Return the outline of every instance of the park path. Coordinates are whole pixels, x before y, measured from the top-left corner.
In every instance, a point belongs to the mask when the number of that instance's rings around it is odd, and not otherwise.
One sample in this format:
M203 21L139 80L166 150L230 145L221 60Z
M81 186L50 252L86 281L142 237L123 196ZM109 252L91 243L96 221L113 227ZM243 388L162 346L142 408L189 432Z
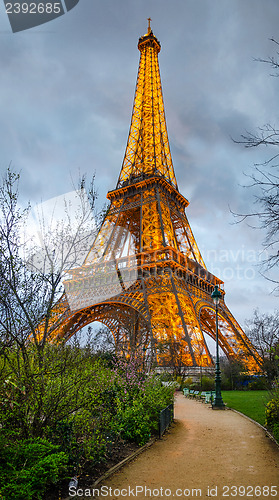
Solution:
M177 393L175 399L175 421L170 430L164 437L103 483L103 496L100 487L99 498L108 498L113 500L127 498L199 498L206 499L210 498L255 498L266 499L279 498L279 449L266 435L264 430L248 419L237 413L230 410L221 411L212 410L210 406L184 397L181 393Z

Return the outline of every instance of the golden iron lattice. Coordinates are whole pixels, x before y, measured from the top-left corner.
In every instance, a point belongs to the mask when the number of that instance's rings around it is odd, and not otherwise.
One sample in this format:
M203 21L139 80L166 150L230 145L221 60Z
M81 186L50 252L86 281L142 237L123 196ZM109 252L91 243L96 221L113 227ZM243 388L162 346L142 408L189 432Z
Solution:
M64 283L66 294L63 304L63 318L59 327L54 330L55 336L68 338L82 327L94 321L99 321L107 325L113 334L117 349L130 355L142 356L147 346L152 350L159 364L171 364L174 356L179 356L184 366L212 366L213 362L204 337L205 332L215 340L215 309L211 296L215 285L221 286L222 298L219 306L220 346L229 358L241 359L249 371L258 371L262 360L224 303L223 282L208 271L202 258L185 213L188 202L178 191L169 145L164 109L158 59L160 44L151 31L149 19L148 32L139 41L140 60L131 123L126 150L116 189L108 193L110 207L99 232L82 267L70 270L69 277Z

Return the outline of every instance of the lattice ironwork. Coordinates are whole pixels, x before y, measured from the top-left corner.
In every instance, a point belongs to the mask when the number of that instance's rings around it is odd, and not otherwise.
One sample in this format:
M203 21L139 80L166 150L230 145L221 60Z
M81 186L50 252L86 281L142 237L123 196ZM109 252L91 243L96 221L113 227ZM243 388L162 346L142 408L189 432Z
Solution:
M170 365L175 357L180 357L183 364L190 366L212 366L213 362L204 337L205 333L215 339L215 314L211 294L216 284L221 287L222 297L219 309L220 345L228 357L242 359L250 371L259 371L261 363L260 357L224 303L223 282L208 271L200 253L185 213L188 202L178 191L168 140L158 62L160 44L149 27L147 34L140 38L138 46L141 54L131 124L125 156L116 189L108 193L110 207L98 235L83 264L80 268L69 271L69 277L64 283L68 302L63 302L63 319L60 327L55 329L54 335L68 338L82 327L94 321L103 322L112 331L118 351L129 355L142 355L148 345L160 365Z
M127 146L121 171L117 184L117 188L121 187L127 183L130 183L142 177L158 175L162 176L176 187L177 186L169 145L165 116L160 75L159 68L158 57L161 47L157 39L153 34L150 28L148 28L148 33L139 39L138 47L141 53L134 102L131 124Z

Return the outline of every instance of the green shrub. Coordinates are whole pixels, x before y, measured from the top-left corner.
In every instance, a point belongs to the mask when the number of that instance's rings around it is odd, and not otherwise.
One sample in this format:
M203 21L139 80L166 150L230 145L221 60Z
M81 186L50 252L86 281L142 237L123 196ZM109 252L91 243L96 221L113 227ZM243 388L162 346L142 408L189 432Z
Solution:
M145 410L143 403L137 400L135 400L132 405L126 408L126 409L119 413L118 418L119 424L119 428L121 432L121 436L126 440L134 442L141 446L145 444L149 440L151 433L151 428L152 426L149 415Z
M189 388L191 388L189 387L193 384L193 380L192 377L189 377L185 379L183 385L185 386L183 387Z
M221 376L221 389L227 391L232 389L232 384L230 379L222 373Z
M42 362L38 357L33 344L26 349L28 358L28 370L23 369L24 357L22 353L17 353L17 356L10 356L9 363L3 363L3 369L0 373L0 400L4 402L0 407L0 418L2 426L8 430L12 428L19 429L23 438L42 437L46 435L46 428L55 428L58 422L67 420L75 413L77 408L91 408L98 405L98 401L103 390L110 385L113 378L112 371L90 356L85 350L61 345L49 345L45 346Z
M98 416L95 415L94 408L90 410L86 410L82 409L76 412L72 419L73 429L73 441L76 445L75 452L79 462L90 460L94 463L100 462L104 457L106 453L108 441L107 436L111 428L111 415L100 406Z
M264 377L256 377L258 378L254 378L251 382L248 383L248 389L251 390L266 390L268 385L267 383L267 379Z
M173 402L173 396L175 391L174 386L162 387L158 380L151 376L146 382L144 387L142 388L141 395L143 399L144 406L146 413L148 413L153 426L151 431L156 432L158 429L158 424L160 411Z
M45 439L39 438L35 440L20 440L16 442L10 442L10 439L1 436L0 443L0 494L4 500L24 500L41 499L46 487L59 481L58 480L66 476L68 459L67 455L59 450L59 447L52 444Z
M117 403L117 412L114 419L114 426L112 430L123 438L141 445L148 441L151 433L158 433L159 427L159 419L160 411L171 403L173 399L174 388L162 386L160 378L153 376L143 381L137 387L137 393L133 388L133 398L131 399L125 387L123 392L121 386L117 387L119 392Z
M183 381L181 376L177 376L176 378L177 386L179 386L180 391L183 387Z
M273 429L274 425L279 424L279 399L275 398L277 399L272 399L267 403L266 408L265 414L266 418L265 424L268 428Z
M40 360L33 345L27 346L25 354L28 358L28 370L26 369L22 352L9 353L9 364L0 357L0 418L1 423L0 436L0 498L18 500L40 499L46 487L63 478L66 474L70 476L80 473L84 464L89 461L94 464L106 459L116 440L123 438L141 445L148 441L150 434L158 432L160 411L173 401L174 387L162 387L160 376L145 376L142 371L142 364L134 360L116 360L112 367L106 366L99 360L91 356L90 351L76 346L51 345L47 344ZM9 447L3 435L9 436Z
M204 376L202 378L202 390L205 391L209 391L214 390L215 384L215 379L210 377Z

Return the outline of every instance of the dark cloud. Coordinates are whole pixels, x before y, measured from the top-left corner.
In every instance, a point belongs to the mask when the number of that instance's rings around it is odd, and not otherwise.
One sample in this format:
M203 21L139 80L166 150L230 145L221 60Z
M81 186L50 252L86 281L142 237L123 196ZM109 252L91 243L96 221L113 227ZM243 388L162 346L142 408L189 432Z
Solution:
M163 45L159 58L171 150L180 190L190 201L188 213L199 245L208 253L207 263L226 275L224 269L242 264L243 278L234 274L226 279L227 299L242 321L257 305L272 309L277 303L268 295L259 299L257 291L268 294L269 284L262 279L257 268L252 280L245 277L245 269L250 269L250 263L241 260L239 249L260 250L263 235L242 224L234 226L230 208L236 212L248 211L253 203L253 191L240 186L248 182L244 175L254 163L264 161L269 151L247 150L232 141L267 122L278 123L277 103L278 80L270 77L268 67L253 59L274 54L275 49L269 38L279 38L278 27L279 6L277 1L207 0L196 2L192 0L139 0L82 0L69 13L41 27L13 34L4 13L0 15L0 54L1 70L0 91L1 113L0 126L1 168L3 172L11 160L16 169L22 171L22 197L36 202L72 190L72 178L77 178L79 172L95 173L101 203L105 200L106 192L115 186L121 166L128 136L139 57L137 38L147 31L147 17L152 17L152 29ZM228 252L228 262L216 262L207 250ZM243 305L240 311L239 296Z

